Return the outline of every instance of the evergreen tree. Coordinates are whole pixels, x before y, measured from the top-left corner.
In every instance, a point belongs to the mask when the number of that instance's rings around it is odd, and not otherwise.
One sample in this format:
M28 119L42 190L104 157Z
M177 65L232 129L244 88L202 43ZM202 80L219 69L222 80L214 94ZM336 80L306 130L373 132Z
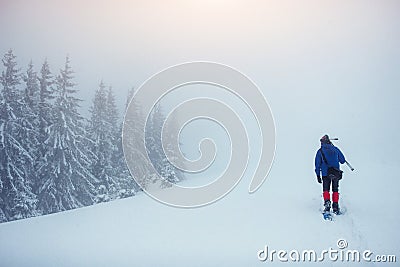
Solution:
M158 173L161 174L162 165L163 157L163 152L161 140L161 135L162 127L164 120L161 109L161 107L158 103L154 108L149 117L146 126L146 146L149 157L153 165Z
M160 172L161 176L165 178L168 182L173 183L177 183L184 179L184 173L179 169L172 165L163 152L162 157L161 169ZM172 144L177 141L177 136L165 129L163 130L165 131L164 136L165 140L163 140L164 145L163 149L169 152L170 158L172 160L177 160L177 155L178 151L174 151ZM176 121L173 116L171 121L174 131L179 129L177 129ZM167 187L169 184L166 182L162 182L162 187Z
M127 167L124 156L122 148L122 123L118 119L118 113L117 108L115 102L115 97L111 88L111 86L108 91L107 98L107 120L111 128L110 135L112 139L112 149L111 164L113 172L112 174L115 178L117 184L117 188L118 192L116 197L121 198L133 196L139 187L131 176ZM133 94L133 88L130 93L132 97Z
M115 105L115 100L111 90L111 87L107 92L103 82L101 82L93 100L93 105L91 109L91 118L89 124L89 137L92 141L92 145L91 150L95 157L91 167L92 173L99 181L97 188L98 190L96 198L96 202L108 201L109 200L115 198L116 192L117 191L115 177L115 171L112 163L115 152L114 144L115 142L116 122L111 119L117 119L117 113Z
M29 179L27 181L32 189L32 193L37 193L37 186L38 182L35 168L35 164L40 156L40 149L37 148L40 147L39 139L39 131L38 133L39 125L39 115L38 117L39 109L38 110L39 102L39 86L37 73L34 69L33 61L30 61L24 78L25 85L24 94L25 111L22 115L26 121L30 122L30 127L25 126L24 130L28 130L29 135L23 140L21 142L25 143L27 151L29 151L33 159L33 164L26 164L25 168L26 167Z
M164 148L162 142L162 136L163 125L166 118L164 116L159 102L154 108L150 116L146 126L146 146L148 153L150 159L153 165L160 176L164 178L167 182L161 182L161 187L166 187L170 184L168 182L172 183L177 183L183 179L183 172L175 167L168 159L166 156L164 149L169 150L171 155L176 158L175 151L172 151L172 142L177 142L172 138L176 138L173 134L168 132L164 135L166 136L166 140L164 140Z
M0 221L5 221L30 217L37 214L35 213L36 197L32 192L28 182L29 176L29 172L32 168L33 158L29 150L28 141L30 140L33 129L32 125L28 118L30 113L25 102L24 94L18 90L18 86L21 82L21 77L19 69L17 67L16 58L11 49L5 55L2 61L5 68L0 78L2 86L0 108Z
M47 130L50 124L51 125L53 120L52 115L52 107L51 100L54 99L54 90L52 87L54 83L49 66L49 65L46 59L41 68L39 80L39 89L38 112L38 120L39 144L40 148L41 156L44 156L46 148L46 146L44 143L48 138L48 132Z
M119 135L120 134L120 130L118 126L119 125L118 120L118 110L115 101L115 97L111 85L107 91L106 108L107 113L106 120L109 126L113 136Z
M110 151L110 163L112 167L112 174L115 178L118 176L119 158L119 143L122 129L120 128L121 124L119 123L118 110L115 101L115 97L111 86L107 91L106 108L106 115L105 119L107 124L109 128L109 137L111 146Z
M69 58L67 56L65 66L57 77L56 82L55 102L53 108L54 121L48 128L48 137L45 141L46 147L46 152L40 165L39 169L41 184L39 191L39 208L45 213L50 213L67 210L92 204L94 197L94 185L97 181L89 170L90 166L90 161L85 143L85 131L83 125L83 119L78 112L79 102L82 101L74 96L77 92L75 85L72 81L73 77L73 72L70 66Z
M34 69L33 63L34 62L30 61L28 68L24 77L24 81L26 85L25 90L25 102L30 110L36 115L38 113L39 93L39 88L37 72Z
M133 88L127 92L128 94L125 105L125 111L127 112L128 107L131 101L133 101L131 104L130 112L124 115L124 121L125 125L123 125L126 130L124 138L125 146L136 147L139 145L138 142L143 142L141 141L144 137L144 131L137 131L138 128L142 130L143 126L135 127L137 123L138 123L136 119L140 114L141 111L139 103L134 99L132 99L134 92L134 88ZM121 193L122 196L128 196L133 195L135 191L140 191L141 188L132 177L130 172L126 163L125 156L123 152L122 141L122 136L123 135L119 134L118 144L119 162L119 184L122 192ZM134 167L134 175L136 175L135 179L138 179L142 184L147 184L149 180L146 166L135 164ZM138 155L127 155L127 159L131 162L135 162L136 160L134 157ZM122 124L120 128L122 129Z

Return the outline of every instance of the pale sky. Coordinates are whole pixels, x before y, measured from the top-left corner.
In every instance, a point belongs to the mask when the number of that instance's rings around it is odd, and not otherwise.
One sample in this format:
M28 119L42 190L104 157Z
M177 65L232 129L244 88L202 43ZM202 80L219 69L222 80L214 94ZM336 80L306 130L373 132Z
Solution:
M265 95L272 109L277 127L277 138L276 171L282 171L286 165L297 164L312 171L313 157L321 136L326 133L341 138L338 144L354 165L381 163L399 163L397 154L400 110L398 103L400 96L400 2L395 0L379 1L243 1L210 0L204 1L178 0L160 1L106 1L0 0L0 53L4 54L9 48L13 49L23 70L32 58L37 70L47 57L54 74L62 67L66 54L70 56L81 98L89 105L95 90L101 79L115 88L119 104L124 103L127 90L133 86L137 87L153 74L171 65L196 60L214 61L232 66L250 77L260 88Z

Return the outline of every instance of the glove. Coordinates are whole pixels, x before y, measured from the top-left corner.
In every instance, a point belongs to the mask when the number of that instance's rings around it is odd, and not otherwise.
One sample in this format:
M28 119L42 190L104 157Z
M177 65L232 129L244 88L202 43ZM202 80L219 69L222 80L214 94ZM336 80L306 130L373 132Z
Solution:
M317 179L318 183L322 183L322 180L320 176L318 174Z

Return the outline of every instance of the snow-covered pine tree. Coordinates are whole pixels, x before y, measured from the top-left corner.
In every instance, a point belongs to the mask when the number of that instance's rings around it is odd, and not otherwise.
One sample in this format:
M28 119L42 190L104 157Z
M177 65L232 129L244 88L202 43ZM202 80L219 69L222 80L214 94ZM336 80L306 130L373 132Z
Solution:
M108 123L111 127L112 149L110 152L112 152L111 158L112 174L115 177L117 192L116 198L123 198L135 195L135 194L139 187L131 176L127 168L125 160L122 149L122 124L118 118L118 112L113 91L110 86L107 95L107 102L106 106L107 112L107 119ZM130 94L133 95L133 88Z
M161 141L161 132L163 124L164 118L162 114L161 107L159 103L154 107L148 119L146 125L146 134L145 132L146 140L146 147L148 154L150 160L158 173L161 174L162 165L163 157L163 153Z
M35 115L38 113L39 93L39 88L37 72L34 70L34 66L32 61L30 61L29 65L28 63L28 68L24 77L24 81L26 85L25 88L24 96L25 98L25 102Z
M159 103L154 107L152 112L149 117L146 127L146 146L148 153L150 159L157 172L166 180L171 183L176 183L183 179L183 173L179 169L175 168L167 158L163 149L172 149L171 142L176 141L172 139L176 136L172 136L172 133L168 133L165 135L169 138L163 142L167 145L163 148L161 136L163 125L165 118L162 112L162 109ZM164 187L168 186L168 183L164 182L159 186ZM172 155L175 153L171 153Z
M132 89L128 91L128 95L126 100L125 109L126 113L124 117L124 126L126 130L124 138L125 146L138 147L138 142L142 142L144 136L144 132L137 129L143 129L144 126L137 125L141 110L140 105L136 100L132 98L134 94L134 87ZM120 174L120 178L119 183L122 190L121 196L124 196L124 194L131 195L136 191L142 190L141 188L132 177L125 160L125 156L123 152L122 141L122 136L120 133L118 142L119 156L120 161L119 165L121 169ZM139 180L140 184L144 185L148 184L149 180L149 175L146 167L139 164L134 164L134 171L133 175L136 175L135 179ZM136 156L145 156L143 155L135 154L131 155L127 154L127 160L131 162L137 162ZM129 112L127 112L129 104L133 101L130 106ZM122 130L122 124L121 127Z
M118 174L118 170L117 170L119 162L118 145L119 139L121 135L121 131L118 114L118 110L115 101L115 97L111 85L107 91L106 108L106 117L105 117L109 130L111 148L110 151L112 171L112 175L117 178Z
M27 127L29 136L22 141L26 144L26 148L30 153L33 159L33 164L26 165L26 169L28 174L28 179L27 181L32 189L33 193L37 194L37 189L38 181L35 168L36 168L36 164L41 155L40 151L39 132L39 85L37 73L34 69L33 61L30 61L26 73L23 77L24 83L25 81L24 95L25 111L23 115L26 121L30 121L31 127Z
M21 76L16 61L16 57L10 49L5 55L2 61L5 68L1 75L0 80L2 86L0 108L0 222L25 218L36 215L36 197L32 192L28 182L29 176L29 172L32 168L33 157L28 149L31 136L34 133L32 125L28 118L30 117L30 111L24 99L24 93L19 90L18 86L21 82Z
M184 172L172 165L165 155L165 153L163 153L160 173L162 177L164 177L168 182L173 183L177 183L184 179ZM170 153L168 154L172 157L171 160L175 160L179 157L177 155L178 151L174 151L172 144L177 141L177 136L171 132L164 129L165 133L164 134L165 140L163 140L164 145L164 149ZM176 121L174 117L172 117L171 121L173 129L177 131L178 124L176 126ZM169 184L165 182L160 186L167 187Z
M38 111L38 116L39 148L41 155L43 157L48 146L44 143L48 138L48 132L47 130L50 124L51 125L53 121L52 114L52 104L51 102L54 98L54 90L52 87L54 83L53 77L52 77L49 65L46 58L43 64L40 71L40 76L38 77L39 83L39 88Z
M107 113L106 120L110 127L111 127L112 134L115 138L115 136L120 134L120 130L118 127L119 123L117 122L119 121L118 116L118 110L115 101L115 96L113 92L112 87L110 86L107 92L106 105L106 109Z
M112 162L115 151L114 142L115 142L116 122L113 122L111 118L116 118L117 117L114 99L108 99L113 97L111 89L107 92L104 83L101 82L98 89L96 90L92 106L90 110L91 116L88 129L89 137L92 141L91 150L95 157L91 165L91 171L93 174L100 182L96 185L97 189L96 198L96 202L101 202L108 201L115 198L117 189L116 190L115 171L113 168Z
M75 97L77 90L73 81L73 72L70 66L69 58L67 56L65 66L57 77L56 84L55 100L52 113L54 117L54 121L48 128L48 137L45 141L46 147L46 152L40 165L39 170L41 185L39 191L39 208L45 214L72 209L93 204L95 190L94 184L99 181L90 173L90 162L87 150L85 136L86 134L83 125L83 120L78 111L79 103L81 100Z

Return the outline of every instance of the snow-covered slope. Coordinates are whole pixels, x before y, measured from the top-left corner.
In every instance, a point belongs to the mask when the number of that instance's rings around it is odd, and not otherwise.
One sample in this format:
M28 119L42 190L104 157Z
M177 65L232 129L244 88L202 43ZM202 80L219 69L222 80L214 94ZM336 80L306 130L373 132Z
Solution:
M229 195L216 203L202 208L192 209L177 209L160 204L144 194L125 199L52 215L0 224L0 265L10 267L21 266L166 266L256 266L281 264L278 260L262 262L257 258L257 253L267 245L270 250L314 250L318 253L331 247L337 250L337 239L345 239L348 244L347 249L370 250L375 254L387 254L400 256L400 243L397 228L399 217L396 206L399 201L398 184L393 167L381 166L378 173L360 171L352 174L347 173L341 185L342 207L347 210L345 215L337 217L335 222L324 221L318 211L321 205L320 186L311 178L309 173L299 173L297 177L278 174L276 165L262 188L254 194L249 195L246 190L249 181L246 177ZM327 259L322 263L332 266L332 261ZM302 262L297 266L306 266L310 264ZM343 266L353 265L344 261ZM382 265L396 266L387 263Z

